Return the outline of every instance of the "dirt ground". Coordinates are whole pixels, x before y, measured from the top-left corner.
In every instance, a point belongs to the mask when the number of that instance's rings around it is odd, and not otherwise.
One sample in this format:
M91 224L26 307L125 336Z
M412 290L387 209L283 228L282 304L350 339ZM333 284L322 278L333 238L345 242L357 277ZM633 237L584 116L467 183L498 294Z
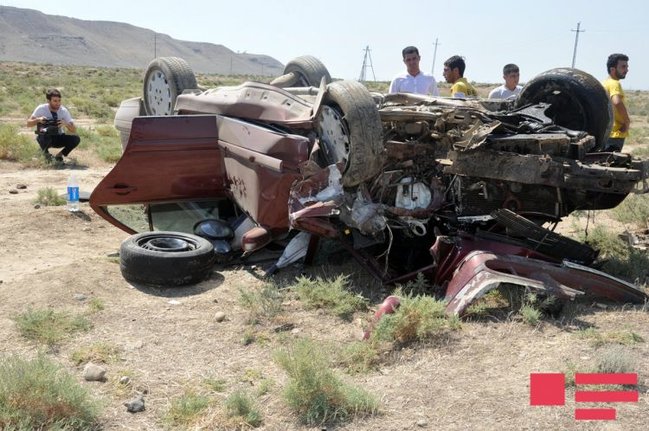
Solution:
M12 317L32 306L88 314L94 328L65 342L47 354L70 370L104 405L101 421L104 430L164 430L162 419L173 400L208 376L226 381L226 391L212 395L221 400L237 388L245 387L253 391L263 378L273 382L270 391L257 399L265 430L287 430L310 429L301 425L282 400L281 392L287 377L273 360L273 353L287 337L307 337L336 346L355 340L372 311L358 314L351 324L317 311L308 311L292 301L285 303L284 322L296 326L290 333L275 333L272 325L255 328L265 340L246 345L240 340L249 327L246 310L239 304L239 289L261 285L256 272L246 268L216 270L211 278L194 287L171 290L133 288L121 276L115 253L127 235L95 215L86 202L75 216L62 207L34 207L37 190L50 185L63 193L69 173L74 169L82 190L90 192L111 167L79 152L77 166L60 169L25 169L16 163L0 162L0 355L15 354L30 357L43 348L20 337ZM645 430L649 415L649 316L645 307L584 304L568 307L557 319L546 318L536 327L500 315L467 321L445 342L406 347L387 356L378 371L352 376L343 374L344 379L369 391L380 400L380 413L373 417L358 419L326 429L382 431L427 429L434 430ZM590 371L606 350L615 347L612 341L597 347L584 328L614 340L633 332L639 341L621 346L639 374L640 396L638 403L616 403L617 421L574 421L574 408L593 405L574 402L574 387L568 387L564 407L530 407L529 402L529 375L534 372ZM82 378L82 366L75 366L70 357L75 350L100 342L117 347L118 360L106 364L107 382L85 382ZM145 412L129 414L122 403L130 399L136 390L147 390ZM215 416L201 421L194 429L225 429ZM119 386L118 379L124 375L130 376L133 384L128 390ZM104 310L90 313L93 298L103 302ZM227 316L224 322L217 322L214 315L221 310ZM333 266L319 270L337 272ZM359 271L352 262L348 264L352 271Z

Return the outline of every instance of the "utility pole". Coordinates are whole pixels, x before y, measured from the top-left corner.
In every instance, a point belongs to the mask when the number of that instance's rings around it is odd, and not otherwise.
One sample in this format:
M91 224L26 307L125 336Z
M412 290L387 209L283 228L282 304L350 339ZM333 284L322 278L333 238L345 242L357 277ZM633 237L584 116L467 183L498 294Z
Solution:
M358 81L362 82L366 81L366 71L368 67L371 69L373 77L373 81L376 81L376 79L373 67L370 51L369 44L364 50L364 57L361 71L359 77Z
M432 66L431 70L431 74L434 76L435 72L434 73L436 58L437 48L439 44L438 42L438 38L436 37L434 45L434 50Z
M575 40L573 54L572 62L572 66L570 67L574 68L575 66L576 57L578 41L578 37L580 32L585 32L585 30L580 30L580 22L578 22L577 28L576 30L572 29L570 30L574 32L575 32Z

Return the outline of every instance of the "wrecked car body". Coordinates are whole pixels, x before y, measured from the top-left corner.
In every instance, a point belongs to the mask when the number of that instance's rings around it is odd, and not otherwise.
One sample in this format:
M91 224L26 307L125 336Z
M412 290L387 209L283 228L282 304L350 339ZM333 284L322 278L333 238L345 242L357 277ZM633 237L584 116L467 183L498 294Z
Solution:
M642 290L587 267L597 257L594 249L543 229L543 223L556 223L573 211L614 208L632 191L646 191L647 167L627 154L599 152L608 131L596 109L608 112L608 98L590 75L571 69L558 69L540 78L550 93L538 90L539 80L532 80L517 101L462 100L406 94L384 95L367 91L361 83L347 81L331 82L325 67L308 55L287 65L286 75L269 84L250 82L234 87L182 91L173 84L173 113L167 109L171 102L163 99L164 115L153 115L144 108L157 104L151 95L133 99L123 102L116 116L116 127L127 137L122 158L92 193L90 204L97 213L126 232L158 231L205 232L205 222L232 233L211 239L222 256L249 255L276 240L287 241L284 263L306 255L309 260L319 238L335 239L381 282L394 284L424 273L449 301L448 313L460 314L470 302L502 281L568 299L584 294L640 303L647 298ZM169 83L192 81L175 77L171 69ZM568 117L552 103L574 113ZM295 232L311 234L300 236L298 247ZM560 86L565 97L556 96Z

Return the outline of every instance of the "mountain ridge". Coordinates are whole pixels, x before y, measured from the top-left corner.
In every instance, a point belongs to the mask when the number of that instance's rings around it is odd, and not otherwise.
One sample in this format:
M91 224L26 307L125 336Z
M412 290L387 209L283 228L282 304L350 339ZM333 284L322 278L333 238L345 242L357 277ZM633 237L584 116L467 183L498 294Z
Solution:
M276 59L262 54L236 53L223 45L204 42L180 41L167 35L126 23L107 21L91 21L56 15L48 15L36 10L0 5L0 61L18 61L70 65L109 67L123 67L144 69L155 56L175 56L185 59L195 72L231 75L235 74L248 75L277 76L282 74L284 65Z

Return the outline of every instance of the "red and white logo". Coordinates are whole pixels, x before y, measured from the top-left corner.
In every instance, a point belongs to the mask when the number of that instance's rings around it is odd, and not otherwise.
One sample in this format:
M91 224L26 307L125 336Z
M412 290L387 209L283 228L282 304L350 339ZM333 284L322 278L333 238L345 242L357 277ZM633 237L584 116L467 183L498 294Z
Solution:
M639 394L637 390L609 390L609 386L616 385L622 386L627 385L637 386L638 378L637 373L575 373L575 384L578 388L575 392L575 403L605 403L628 402L638 402ZM561 373L531 373L530 378L530 406L565 406L566 393L565 388L565 375ZM597 408L586 407L575 409L575 420L615 420L617 411L613 408ZM579 386L606 385L606 390L580 390Z

